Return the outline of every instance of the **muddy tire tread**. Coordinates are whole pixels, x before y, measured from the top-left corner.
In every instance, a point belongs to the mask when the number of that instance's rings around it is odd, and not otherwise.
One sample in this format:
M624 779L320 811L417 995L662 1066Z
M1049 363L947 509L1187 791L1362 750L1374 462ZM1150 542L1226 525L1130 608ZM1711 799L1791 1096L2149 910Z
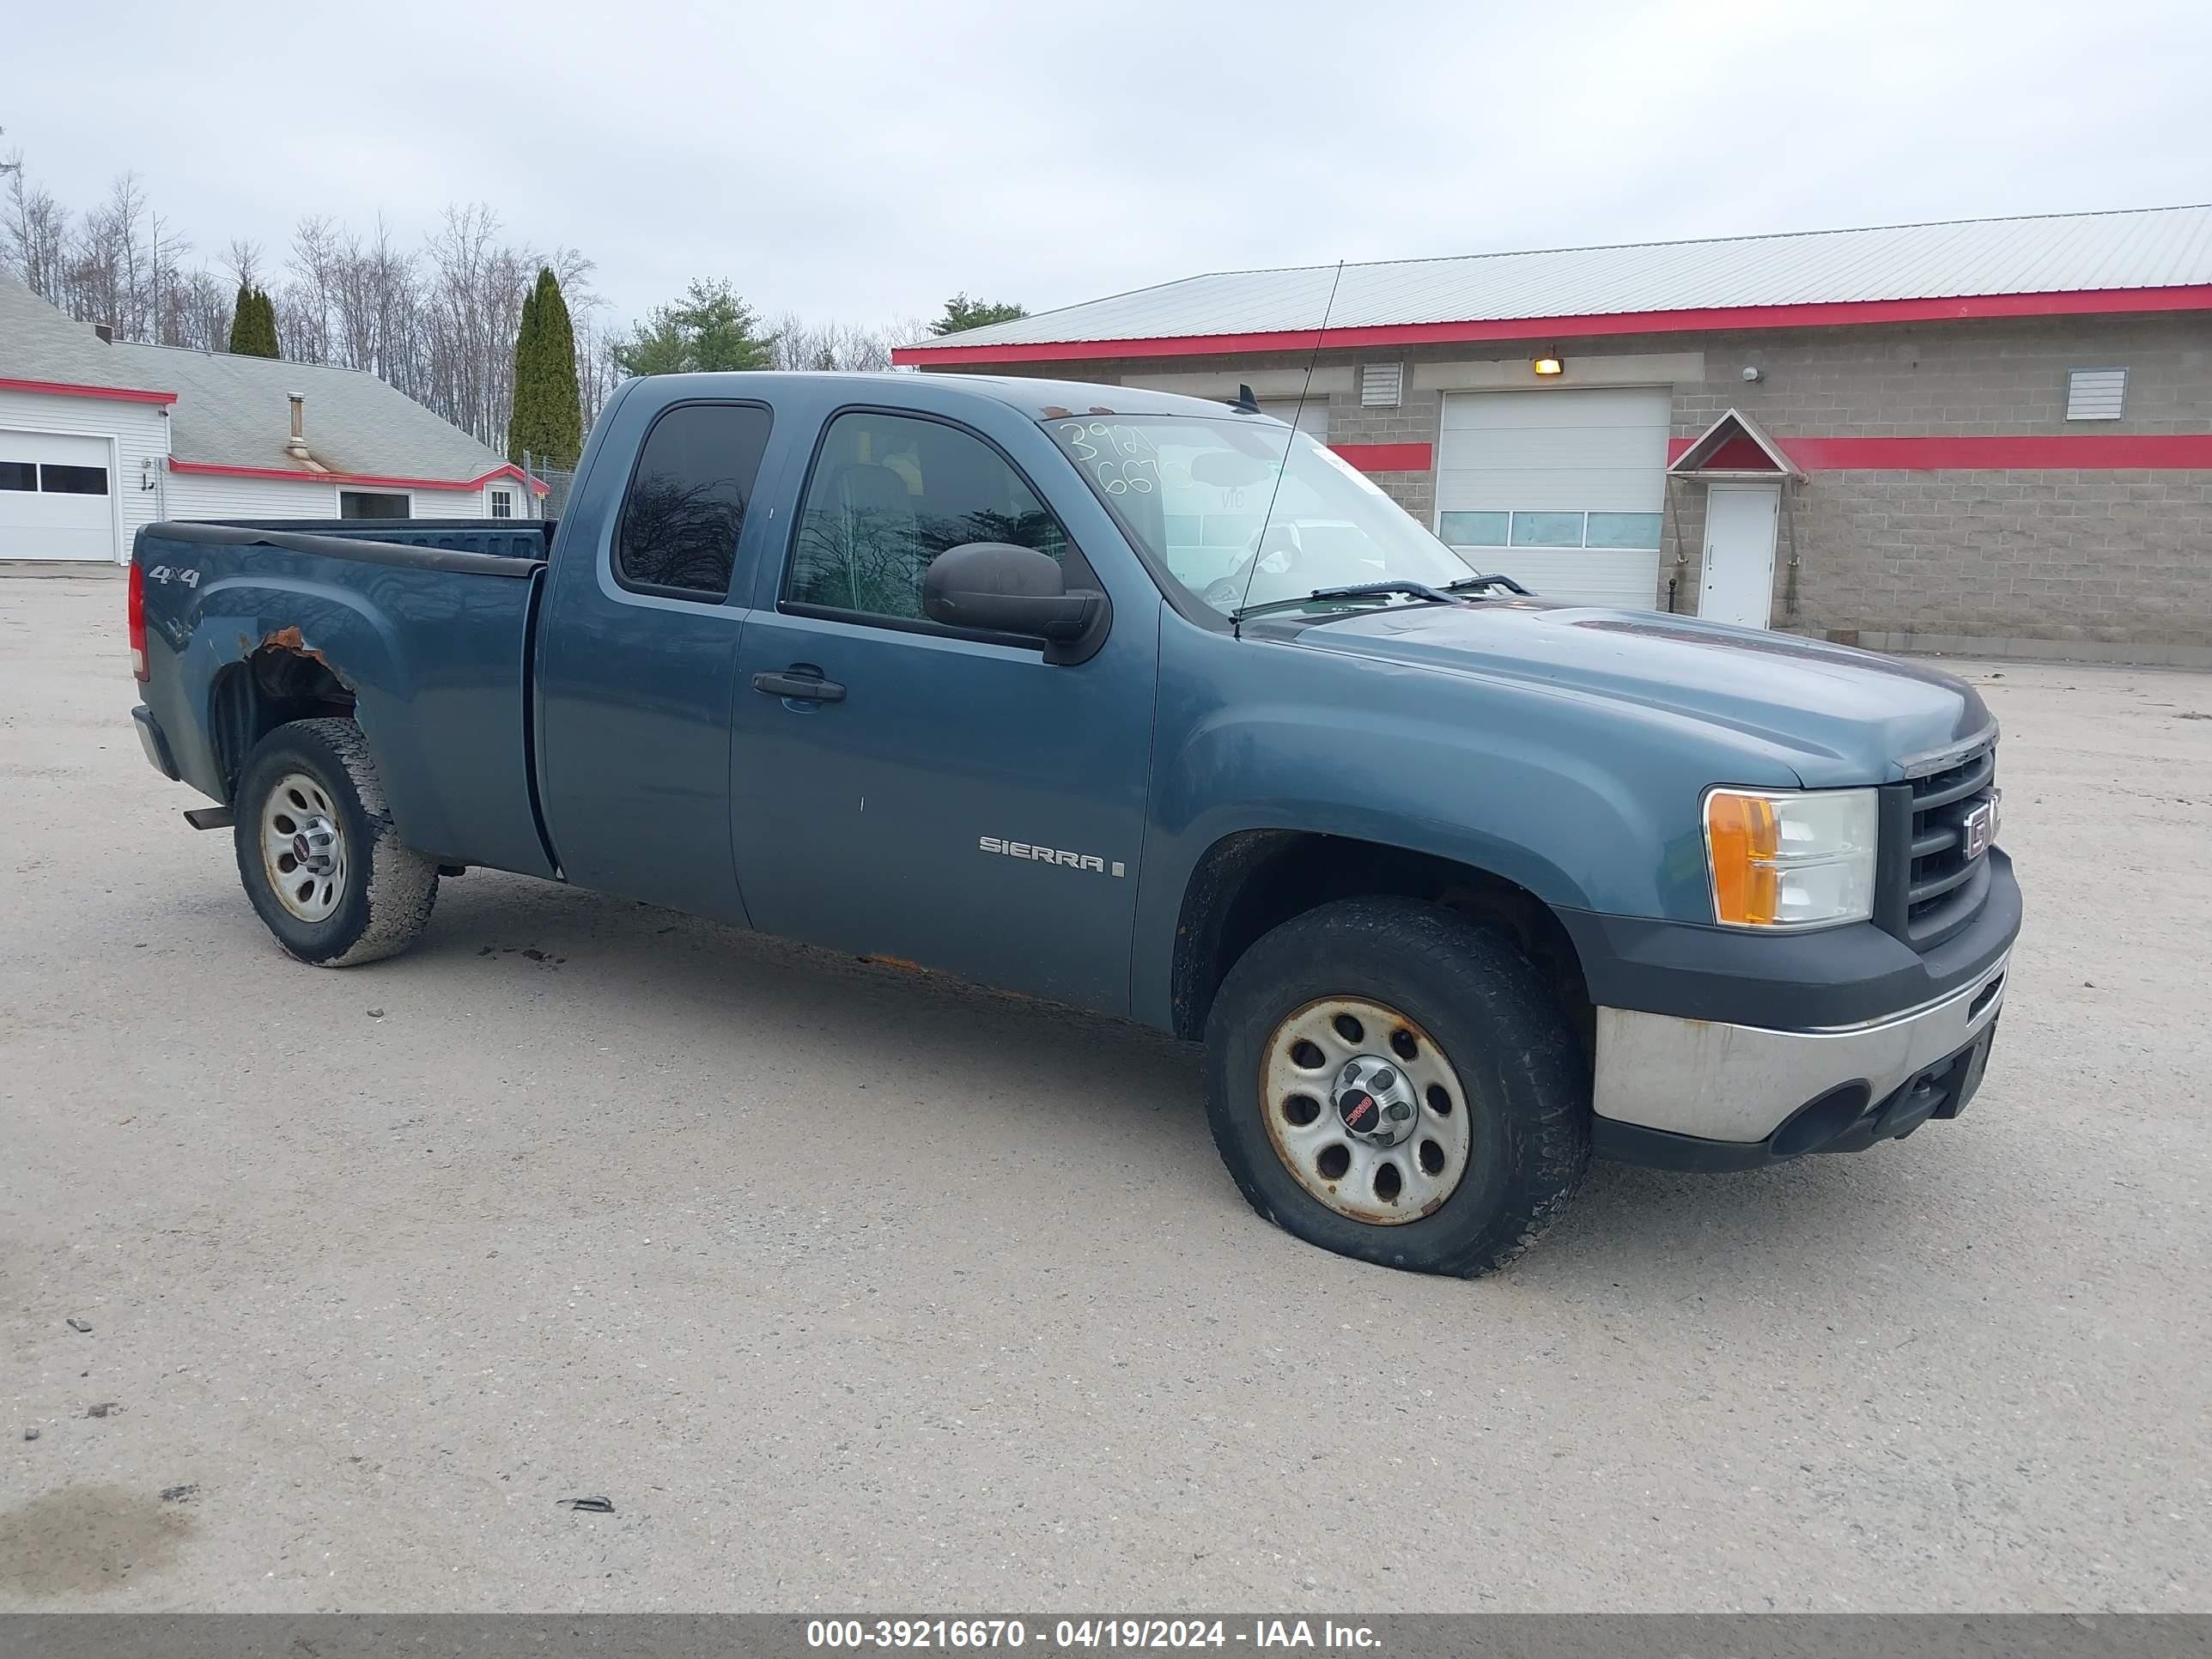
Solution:
M1260 939L1231 969L1213 1003L1207 1025L1207 1112L1218 1146L1245 1198L1257 1213L1313 1243L1362 1260L1419 1271L1472 1278L1498 1270L1529 1250L1564 1214L1587 1179L1591 1160L1590 1088L1583 1047L1536 968L1502 934L1436 905L1401 897L1367 897L1331 903L1293 918ZM1341 1218L1295 1184L1274 1153L1260 1119L1251 1059L1281 1012L1316 995L1370 994L1401 1008L1443 1042L1469 1094L1479 1093L1492 1123L1493 1161L1486 1182L1462 1188L1434 1215L1401 1226L1375 1226Z
M400 842L365 734L352 720L326 717L287 723L265 736L249 757L241 775L234 840L240 877L258 910L289 953L314 965L336 968L359 966L393 956L410 945L426 927L435 903L439 878L437 861ZM349 854L368 870L364 907L343 906L337 918L347 924L333 937L303 945L270 913L277 906L259 863L259 801L251 798L252 783L276 756L286 754L323 771L335 766L353 795L360 822L348 824ZM326 943L338 948L319 955Z

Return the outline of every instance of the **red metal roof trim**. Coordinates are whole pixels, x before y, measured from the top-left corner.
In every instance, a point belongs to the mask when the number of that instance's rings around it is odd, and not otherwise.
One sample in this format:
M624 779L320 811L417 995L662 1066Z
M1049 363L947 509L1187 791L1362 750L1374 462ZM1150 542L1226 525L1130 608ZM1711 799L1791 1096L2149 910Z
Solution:
M255 467L180 460L173 457L167 462L170 471L188 473L374 487L457 490L479 488L506 476L525 481L534 493L541 495L550 493L550 485L528 476L518 466L509 463L470 480L397 477L332 472L311 472L295 469Z
M1353 467L1364 473L1395 471L1425 472L1432 468L1432 446L1424 442L1366 444L1333 444L1328 447Z
M2212 283L2179 287L1704 308L1582 316L1386 325L1328 329L1324 346L1336 349L1577 337L1714 330L1848 326L1972 319L2212 310ZM1231 355L1315 349L1316 331L1311 328L1257 333L895 349L894 365L919 368L939 363L1057 362Z
M170 391L100 386L15 379L0 378L0 391L168 405L178 402L179 393Z
M1773 441L1798 467L1809 471L1877 470L1918 471L2086 470L2212 470L2212 434L2025 434L1993 436L1796 437ZM1686 453L1694 441L1678 438L1668 441L1670 463Z

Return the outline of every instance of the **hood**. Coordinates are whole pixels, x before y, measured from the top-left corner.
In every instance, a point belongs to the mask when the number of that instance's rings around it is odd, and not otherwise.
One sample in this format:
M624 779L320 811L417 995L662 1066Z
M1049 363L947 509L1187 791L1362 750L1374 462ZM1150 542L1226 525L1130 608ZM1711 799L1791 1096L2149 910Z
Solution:
M1930 767L1933 758L1991 733L1995 723L1974 689L1947 673L1859 649L1682 617L1519 600L1397 607L1302 627L1297 646L1642 705L1748 734L1790 755L1805 785L1824 787L1891 781Z

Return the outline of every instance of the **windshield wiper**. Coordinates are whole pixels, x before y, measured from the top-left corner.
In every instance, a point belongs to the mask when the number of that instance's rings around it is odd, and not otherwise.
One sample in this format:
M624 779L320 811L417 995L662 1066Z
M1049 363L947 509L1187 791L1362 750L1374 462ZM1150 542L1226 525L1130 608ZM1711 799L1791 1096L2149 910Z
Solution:
M1452 604L1466 603L1449 591L1420 582L1407 580L1387 580L1378 582L1314 589L1305 595L1248 605L1231 613L1231 620L1241 621L1246 617L1296 607L1316 602L1406 595L1432 603ZM1506 580L1478 578L1477 581Z
M1530 591L1512 579L1501 574L1477 574L1446 584L1443 591L1448 593L1455 593L1480 591L1493 587L1502 587L1514 593L1524 596L1533 596Z

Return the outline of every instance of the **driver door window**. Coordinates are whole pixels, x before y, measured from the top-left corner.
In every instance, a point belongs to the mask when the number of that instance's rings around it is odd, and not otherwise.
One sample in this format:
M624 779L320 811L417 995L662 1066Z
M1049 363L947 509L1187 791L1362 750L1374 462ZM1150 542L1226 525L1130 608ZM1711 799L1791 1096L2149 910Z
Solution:
M784 598L787 605L905 622L922 621L922 577L935 557L951 548L980 541L1013 544L1063 559L1068 542L1061 527L998 451L971 433L939 421L857 410L836 417L824 434L801 506L793 554Z

